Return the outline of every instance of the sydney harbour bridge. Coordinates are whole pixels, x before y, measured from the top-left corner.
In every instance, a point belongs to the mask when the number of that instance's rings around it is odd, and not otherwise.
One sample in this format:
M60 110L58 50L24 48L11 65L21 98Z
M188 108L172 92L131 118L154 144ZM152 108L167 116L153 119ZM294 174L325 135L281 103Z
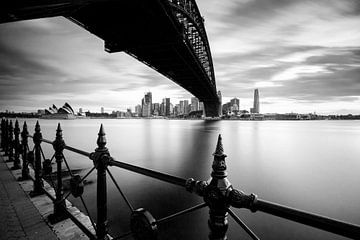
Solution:
M206 117L217 117L220 113L220 101L217 92L213 64L208 40L204 25L204 20L200 13L195 0L133 0L129 1L115 0L7 0L0 11L0 23L48 17L63 16L104 40L105 50L110 53L119 52L124 52L134 57L165 76L187 90L204 103Z

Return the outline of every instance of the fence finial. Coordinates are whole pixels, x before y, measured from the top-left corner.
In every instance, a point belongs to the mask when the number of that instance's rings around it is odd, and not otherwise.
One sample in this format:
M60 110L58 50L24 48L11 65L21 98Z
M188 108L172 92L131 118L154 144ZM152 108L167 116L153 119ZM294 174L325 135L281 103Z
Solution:
M106 139L105 134L106 136L104 129L103 124L101 124L98 135L97 142L98 148L105 148L105 146L107 142L106 143Z
M59 122L57 127L56 134L56 138L62 138L62 131L60 123Z

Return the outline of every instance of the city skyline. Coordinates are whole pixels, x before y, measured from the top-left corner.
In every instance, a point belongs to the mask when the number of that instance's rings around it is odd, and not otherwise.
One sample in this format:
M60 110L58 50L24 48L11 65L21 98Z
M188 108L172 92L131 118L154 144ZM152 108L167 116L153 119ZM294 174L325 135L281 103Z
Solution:
M220 2L213 0L197 0L198 5L205 20L205 25L212 53L218 90L223 93L223 102L227 102L234 97L240 97L244 109L249 109L253 103L252 89L258 88L261 92L261 112L293 112L306 113L311 112L340 114L345 113L360 114L360 88L359 84L360 60L359 2L350 0L343 1L327 0L312 1L244 0ZM30 111L45 106L49 102L59 105L70 99L74 108L96 110L101 105L109 111L119 109L124 110L130 106L135 106L144 93L149 91L153 93L155 102L161 102L165 96L177 102L181 99L191 99L191 94L153 70L123 53L109 54L104 52L102 41L64 18L49 18L0 25L0 110Z

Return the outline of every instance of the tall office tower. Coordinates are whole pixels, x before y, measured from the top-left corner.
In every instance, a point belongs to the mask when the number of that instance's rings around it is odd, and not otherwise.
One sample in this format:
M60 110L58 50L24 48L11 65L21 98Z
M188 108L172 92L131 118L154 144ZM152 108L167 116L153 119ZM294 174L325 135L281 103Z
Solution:
M153 103L152 106L152 111L153 115L158 116L160 115L160 104L158 103Z
M182 113L187 114L189 113L189 109L188 104L189 106L189 101L188 100L184 100L184 112Z
M198 111L199 109L199 101L196 97L192 97L191 100L191 111Z
M254 101L252 111L252 113L260 113L259 95L258 89L255 89L254 92Z
M234 98L230 100L231 106L234 110L240 110L240 100L238 98Z
M104 107L101 107L101 113L104 114Z
M199 110L205 111L204 110L204 106L203 102L199 102Z
M176 104L174 108L174 115L176 116L180 114L179 112L180 108L180 104Z
M153 93L149 92L148 93L147 92L142 100L142 117L149 117L151 116L152 100L152 94Z
M81 108L79 108L79 113L82 114L83 113L83 109Z
M135 108L135 112L136 116L139 116L137 117L141 116L142 110L142 109L141 105L136 105Z
M218 94L219 104L220 102L218 112L219 116L223 115L222 114L222 96L221 91L218 91L218 92L217 96Z
M180 105L179 114L184 114L184 101L180 101L179 104Z
M165 116L170 116L170 98L165 98Z

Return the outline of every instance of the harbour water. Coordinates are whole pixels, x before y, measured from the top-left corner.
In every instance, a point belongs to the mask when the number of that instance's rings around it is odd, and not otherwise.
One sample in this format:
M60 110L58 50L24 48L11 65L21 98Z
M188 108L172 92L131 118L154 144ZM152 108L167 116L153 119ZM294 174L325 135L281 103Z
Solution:
M210 176L212 161L218 134L222 134L228 169L228 178L234 187L247 193L255 193L260 198L360 225L360 173L360 121L225 121L120 119L46 120L41 118L40 123L44 139L54 140L57 122L61 123L66 144L87 151L93 151L96 147L96 141L100 123L104 124L108 147L112 156L117 160L186 178L191 177L198 180L207 180ZM201 198L185 191L184 189L124 170L110 167L111 171L135 208L145 207L157 219L202 202ZM345 239L336 235L262 213L252 213L247 210L234 210L261 239ZM159 226L160 239L207 239L208 229L207 225L208 209L204 208ZM114 237L129 230L129 221L130 211L108 177L108 203L109 231ZM87 184L83 195L93 217L96 217L96 174L92 173L89 178L93 184ZM64 151L66 158L72 169L82 169L82 176L94 165L90 160L76 154ZM229 217L229 226L228 235L229 239L250 239L244 231ZM30 133L33 133L36 119L26 119ZM43 144L45 155L50 158L53 151L50 145ZM81 202L70 197L82 210ZM21 126L25 119L20 119Z

